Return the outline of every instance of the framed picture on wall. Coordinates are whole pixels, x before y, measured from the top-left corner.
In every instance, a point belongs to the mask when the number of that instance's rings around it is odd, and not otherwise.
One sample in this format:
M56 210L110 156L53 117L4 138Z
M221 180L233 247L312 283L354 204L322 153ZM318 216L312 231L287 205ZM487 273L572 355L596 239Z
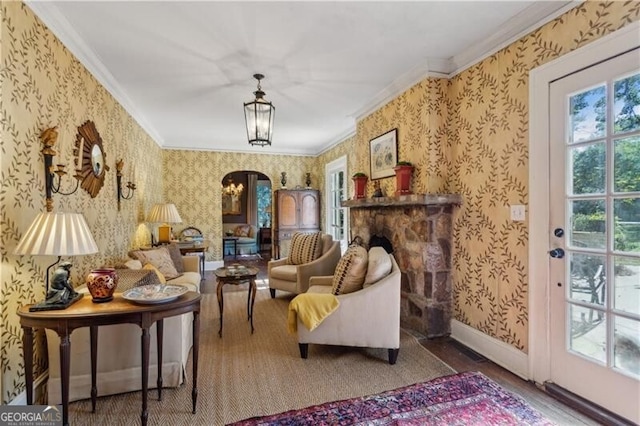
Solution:
M241 215L241 203L240 196L236 195L226 194L222 194L222 215Z
M394 168L397 162L397 127L375 138L370 141L370 178L373 180L393 176L395 175Z

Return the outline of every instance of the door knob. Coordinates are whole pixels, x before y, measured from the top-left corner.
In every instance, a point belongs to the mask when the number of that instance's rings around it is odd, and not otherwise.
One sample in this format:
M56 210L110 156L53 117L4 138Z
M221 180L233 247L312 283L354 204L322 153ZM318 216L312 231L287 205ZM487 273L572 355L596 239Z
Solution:
M558 258L560 259L564 257L565 255L565 251L561 248L555 248L549 252L550 257L554 258Z

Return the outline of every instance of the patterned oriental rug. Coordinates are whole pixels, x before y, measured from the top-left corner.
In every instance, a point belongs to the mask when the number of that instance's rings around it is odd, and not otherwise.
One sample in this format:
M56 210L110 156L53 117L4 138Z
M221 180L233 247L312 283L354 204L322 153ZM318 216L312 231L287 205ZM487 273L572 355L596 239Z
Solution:
M394 425L400 426L421 425L519 425L554 425L520 397L512 394L479 372L464 372L368 396L337 401L272 415L247 419L231 425L236 426L263 425Z

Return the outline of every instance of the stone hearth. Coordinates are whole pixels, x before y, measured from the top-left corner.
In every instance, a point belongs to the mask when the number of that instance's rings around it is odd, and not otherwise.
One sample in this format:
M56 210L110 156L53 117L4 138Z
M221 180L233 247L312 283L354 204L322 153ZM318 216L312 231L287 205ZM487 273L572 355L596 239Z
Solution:
M360 236L367 247L372 235L379 235L387 238L393 243L394 255L402 274L401 322L403 327L417 331L430 338L449 335L451 330L452 302L451 261L453 208L461 203L461 196L453 194L414 194L394 197L384 197L343 201L341 206L350 208L351 237Z

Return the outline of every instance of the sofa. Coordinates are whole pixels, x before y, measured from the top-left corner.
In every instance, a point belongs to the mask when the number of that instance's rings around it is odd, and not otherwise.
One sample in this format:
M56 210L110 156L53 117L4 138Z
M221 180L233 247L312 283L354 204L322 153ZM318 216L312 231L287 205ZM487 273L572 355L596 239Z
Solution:
M249 224L243 224L223 223L223 231L227 237L230 232L230 236L237 237L236 246L236 253L233 253L233 244L230 242L225 242L223 249L223 255L250 254L255 254L259 252L258 241L259 231L257 226Z
M97 386L98 396L141 390L141 329L135 324L118 324L98 327ZM164 319L163 360L163 387L176 387L182 384L188 357L192 344L192 313ZM71 366L69 388L69 401L91 398L90 336L88 327L74 330L71 336ZM159 274L151 268L145 269L142 262L129 258L124 264L117 265L116 272L120 278L115 293L122 292L136 285L155 284L162 282ZM46 329L49 367L48 394L48 405L56 405L61 403L61 389L59 348L60 340L56 332ZM191 291L200 291L199 257L193 256L181 256L184 272L172 279L166 279L167 284L186 286ZM156 387L157 373L156 327L150 327L151 338L148 388ZM85 284L75 289L91 298Z
M399 353L400 335L400 314L401 272L393 256L380 247L374 247L368 253L365 266L356 273L348 270L352 265L344 266L344 259L350 255L350 249L345 253L336 269L336 274L350 281L357 273L363 277L360 284L346 292L336 291L336 279L332 276L311 277L308 292L293 299L289 307L289 331L296 333L301 357L307 358L309 344L337 345L343 346L381 348L388 349L388 364L395 364ZM315 310L315 314L310 317L305 310ZM323 306L313 306L318 298ZM324 315L317 315L322 311Z

